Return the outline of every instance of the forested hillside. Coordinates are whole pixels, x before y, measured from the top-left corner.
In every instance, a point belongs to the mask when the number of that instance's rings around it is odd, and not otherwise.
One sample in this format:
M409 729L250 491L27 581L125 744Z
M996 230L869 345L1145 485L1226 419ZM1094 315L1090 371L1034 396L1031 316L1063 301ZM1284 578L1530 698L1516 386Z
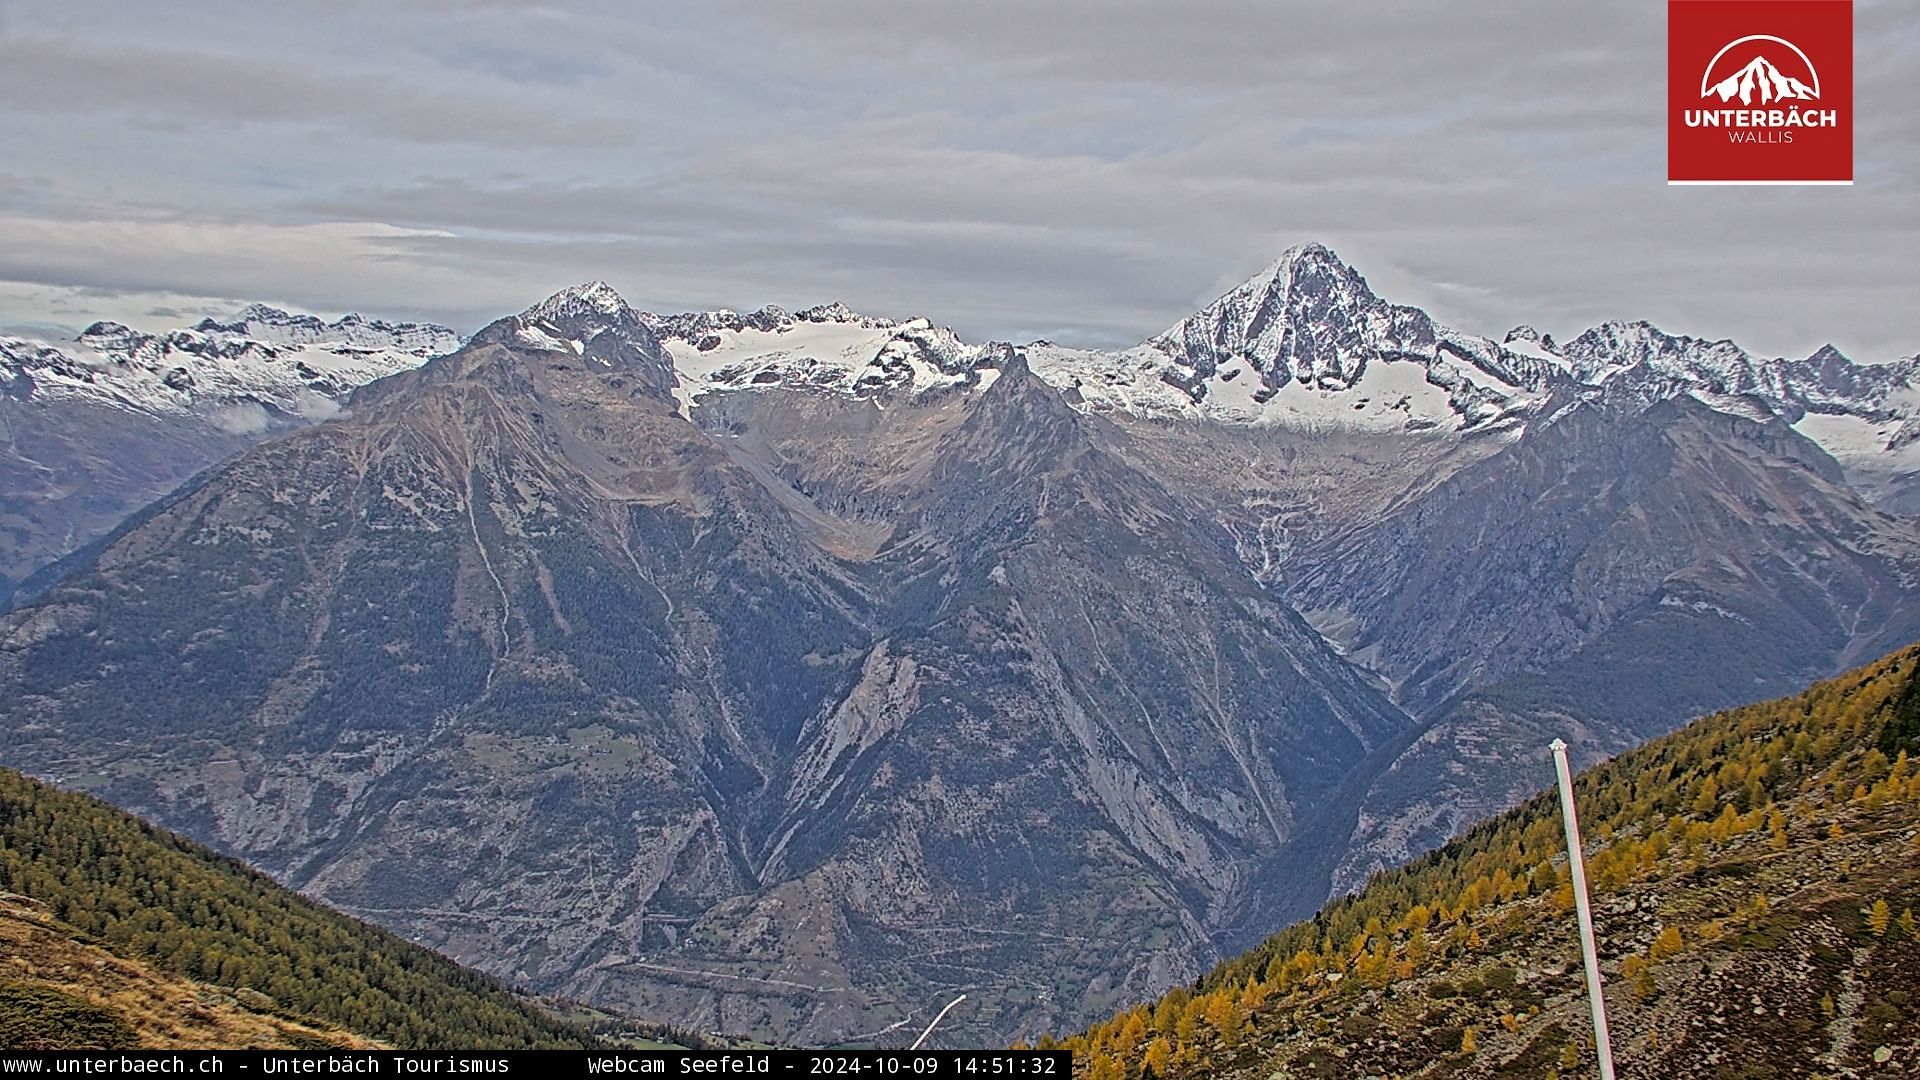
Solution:
M332 1025L296 1016L254 990L201 983L147 962L115 954L84 933L52 916L44 904L16 894L0 894L0 1047L17 1049L230 1047L304 1049L356 1049L377 1047L378 1043Z
M1920 753L1920 648L1911 647L1791 698L1720 712L1583 774L1577 779L1617 1061L1624 1076L1912 1075L1920 1061L1920 781L1911 758ZM1549 792L1401 869L1379 874L1364 888L1186 986L1063 1041L1090 1077L1279 1076L1585 1076L1593 1060L1558 806ZM1540 749L1540 783L1551 783L1550 758Z
M368 1039L402 1048L501 1049L580 1045L593 1039L583 1030L554 1019L493 981L390 934L307 901L245 867L88 797L60 791L0 768L0 894L0 1045L175 1045L241 1038L259 1045L364 1045Z

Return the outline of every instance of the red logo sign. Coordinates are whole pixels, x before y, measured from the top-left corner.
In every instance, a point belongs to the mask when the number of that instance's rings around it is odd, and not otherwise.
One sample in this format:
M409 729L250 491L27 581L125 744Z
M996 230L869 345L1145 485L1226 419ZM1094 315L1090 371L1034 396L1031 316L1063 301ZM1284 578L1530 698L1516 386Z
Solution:
M1851 184L1853 176L1852 0L1669 0L1669 182L1685 184Z

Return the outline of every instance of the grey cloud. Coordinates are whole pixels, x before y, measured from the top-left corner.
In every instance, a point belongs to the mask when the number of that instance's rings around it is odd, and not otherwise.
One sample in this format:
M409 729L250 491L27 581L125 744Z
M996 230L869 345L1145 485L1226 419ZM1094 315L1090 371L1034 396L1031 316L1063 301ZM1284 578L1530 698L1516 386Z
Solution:
M313 422L319 422L339 416L342 410L339 404L332 399L309 389L303 389L296 394L293 403L295 411L304 418Z
M1063 0L1044 4L998 0L962 4L928 0L825 0L799 5L767 0L735 0L727 6L739 15L763 20L785 34L837 50L850 40L872 47L875 62L915 63L924 56L964 57L968 63L1033 78L1221 87L1312 85L1324 88L1323 98L1362 101L1386 93L1403 102L1420 100L1421 75L1446 72L1448 82L1427 88L1450 94L1526 92L1523 73L1567 74L1570 69L1663 70L1662 11L1650 5L1589 4L1556 6L1549 15L1527 0L1438 5L1412 0L1384 0L1363 4L1327 0L1282 4L1226 0ZM1593 48L1597 40L1619 46L1603 53ZM1654 47L1636 54L1632 47L1645 42Z
M270 424L270 419L264 408L256 402L244 401L233 404L222 406L209 413L208 418L217 428L231 435L253 435L266 431Z
M58 39L0 39L0 92L11 109L61 113L115 111L185 130L249 123L343 124L376 136L426 143L515 142L550 145L619 143L631 137L631 130L613 119L556 115L500 101L416 86L396 76L345 71L319 72L229 55L142 46L99 46Z
M41 322L12 322L0 323L0 337L13 337L37 340L56 341L68 339L76 335L80 328L69 323Z
M895 285L874 295L917 298L918 310L1006 335L1015 327L1080 322L1082 339L1108 344L1139 341L1300 238L1327 239L1374 267L1409 266L1404 295L1473 330L1495 334L1517 321L1587 324L1608 317L1658 316L1678 330L1727 332L1785 353L1842 335L1864 354L1913 345L1865 330L1872 317L1822 327L1790 312L1833 304L1850 313L1904 281L1858 251L1798 254L1795 264L1816 271L1778 287L1803 301L1755 317L1754 275L1724 271L1780 258L1781 228L1804 192L1670 190L1661 181L1657 142L1625 185L1552 181L1564 158L1481 146L1464 155L1461 132L1444 127L1392 141L1409 170L1398 175L1367 166L1380 144L1339 139L1297 150L1271 149L1257 138L1231 155L1211 142L1155 159L1123 161L892 145L854 133L841 140L797 140L747 148L630 186L484 188L454 180L361 195L332 207L339 214L444 228L465 238L428 241L431 247L468 250L477 231L508 229L622 244L640 279L672 279L691 305L737 302L750 282L764 282L784 297L848 291L866 273ZM1821 210L1816 228L1859 235L1888 246L1914 238L1915 222L1885 198L1835 198ZM712 281L717 293L686 297L684 285ZM717 192L701 186L716 174L729 179Z

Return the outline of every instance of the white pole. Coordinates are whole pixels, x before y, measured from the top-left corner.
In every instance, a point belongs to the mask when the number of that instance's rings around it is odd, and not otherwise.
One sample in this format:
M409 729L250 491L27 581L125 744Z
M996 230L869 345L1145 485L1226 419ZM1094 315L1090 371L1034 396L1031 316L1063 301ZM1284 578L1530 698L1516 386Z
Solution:
M1591 910L1587 890L1582 847L1577 823L1573 786L1566 754L1568 745L1557 737L1549 746L1554 758L1569 852L1569 861L1582 945L1588 994L1590 1002L1601 1080L1614 1080L1615 1076Z
M946 1005L933 1019L908 1050L918 1050L941 1020L956 1006L966 999L966 994L961 994Z

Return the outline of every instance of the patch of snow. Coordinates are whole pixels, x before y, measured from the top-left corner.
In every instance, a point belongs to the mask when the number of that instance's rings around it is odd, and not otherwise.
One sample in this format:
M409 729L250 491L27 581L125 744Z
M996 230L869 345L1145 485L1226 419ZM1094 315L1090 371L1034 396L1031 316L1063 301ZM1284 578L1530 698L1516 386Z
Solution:
M1152 419L1198 418L1201 413L1186 394L1160 377L1170 366L1165 353L1143 347L1116 353L1074 349L1050 345L1034 345L1024 349L1030 371L1057 388L1077 390L1085 408L1095 411L1111 411Z
M1696 387L1686 391L1688 396L1722 413L1762 422L1773 418L1775 414L1764 402L1752 396L1722 394Z
M1793 424L1795 430L1817 444L1838 462L1849 481L1870 498L1876 498L1891 491L1896 481L1920 475L1920 437L1910 437L1908 432L1920 432L1920 425L1913 420L1890 420L1874 421L1851 415L1809 413Z
M564 352L577 350L572 342L558 338L538 325L523 323L516 327L514 335L516 342L534 349Z
M1541 346L1537 341L1524 338L1509 338L1501 347L1515 354L1555 364L1564 363L1563 358Z

